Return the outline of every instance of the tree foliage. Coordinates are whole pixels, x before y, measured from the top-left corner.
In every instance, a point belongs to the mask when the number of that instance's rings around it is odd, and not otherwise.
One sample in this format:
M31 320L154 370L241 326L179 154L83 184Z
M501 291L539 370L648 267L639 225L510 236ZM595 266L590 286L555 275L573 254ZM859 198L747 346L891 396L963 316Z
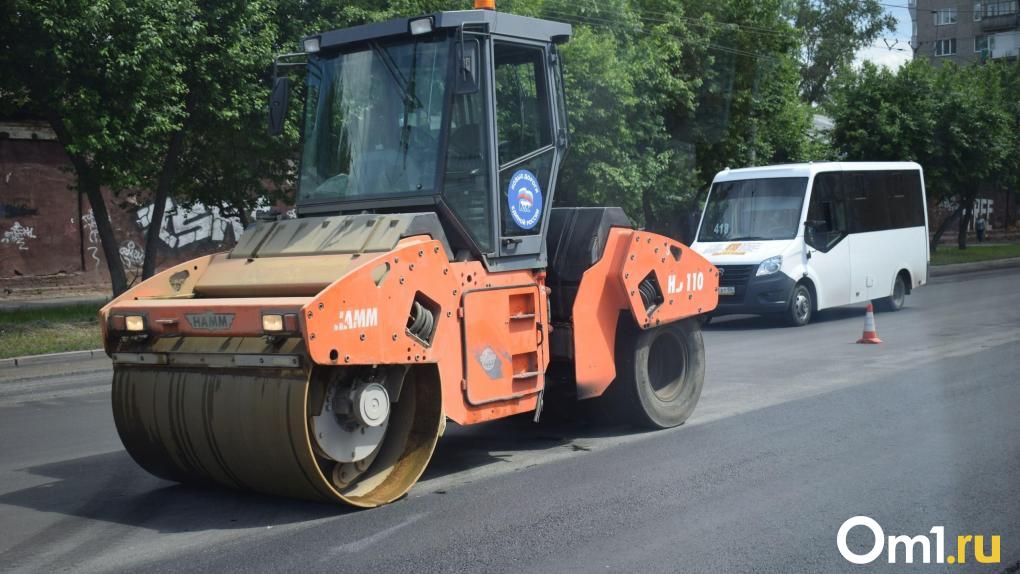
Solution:
M620 1L594 4L545 1L537 11L543 17L567 21L575 26L575 37L563 48L573 145L562 176L561 199L569 203L623 206L634 219L648 227L690 239L690 224L707 181L722 167L807 159L820 155L809 139L811 110L797 99L797 35L783 14L781 2L740 0L689 2L649 1Z
M149 182L149 173L163 141L174 131L186 112L182 99L187 89L178 79L189 64L180 56L198 39L198 29L192 24L196 9L186 0L170 0L163 2L137 2L122 0L66 1L10 1L0 16L0 110L16 109L43 117L55 131L75 170L78 189L89 198L115 292L126 289L126 280L101 188L145 187Z
M965 247L965 230L975 198L981 188L1015 184L1017 177L1017 153L1020 149L1016 92L1009 91L1020 76L1015 66L996 63L962 68L949 64L934 68L925 60L915 60L894 72L866 64L860 70L847 72L834 87L830 109L836 122L832 144L847 160L886 161L916 160L925 169L928 194L934 201L955 200L959 206L960 246Z
M801 93L803 100L813 105L822 103L827 93L827 86L839 70L847 68L853 61L858 51L873 44L883 33L895 31L897 22L894 17L886 13L883 4L877 0L790 0L788 7L796 27L802 33L803 57L801 72Z
M198 202L242 215L261 202L273 202L292 190L298 157L299 105L294 106L284 139L266 137L264 123L273 55L298 50L301 38L307 34L400 16L471 7L469 0L352 0L324 2L301 0L94 0L90 2L5 0L0 22L0 114L15 110L44 118L54 126L73 163L79 189L90 197L116 292L127 287L101 189L139 191L160 210L168 197L186 205ZM622 205L637 222L668 232L682 233L708 180L722 167L813 159L826 155L809 137L812 108L798 99L805 53L821 62L829 47L805 49L805 33L792 26L789 0L613 0L579 3L562 0L500 0L500 10L569 22L575 26L575 38L563 48L573 145L561 178L560 204ZM150 227L145 274L156 269L156 226ZM848 11L844 18L868 21L870 11ZM827 12L814 25L821 31L833 16ZM806 35L824 44L824 32L814 31ZM845 59L834 58L825 66L834 67ZM295 84L295 104L303 93Z

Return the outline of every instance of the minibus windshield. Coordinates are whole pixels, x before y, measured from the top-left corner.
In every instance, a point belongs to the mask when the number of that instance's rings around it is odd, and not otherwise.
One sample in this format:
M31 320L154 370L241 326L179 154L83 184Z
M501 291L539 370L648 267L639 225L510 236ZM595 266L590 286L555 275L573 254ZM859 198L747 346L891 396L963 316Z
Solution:
M718 182L712 186L697 241L705 242L771 240L793 239L798 233L802 208L808 181L807 177L790 177L741 180Z

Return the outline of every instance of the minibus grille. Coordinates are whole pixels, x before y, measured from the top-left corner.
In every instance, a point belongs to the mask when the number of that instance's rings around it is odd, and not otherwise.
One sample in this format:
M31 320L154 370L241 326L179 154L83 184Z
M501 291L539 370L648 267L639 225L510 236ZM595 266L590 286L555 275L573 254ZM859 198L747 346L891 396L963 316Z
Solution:
M720 271L720 285L725 286L732 286L736 287L745 286L748 282L756 266L752 265L721 265L717 267Z
M733 287L733 294L721 298L721 303L742 303L745 297L749 281L755 271L757 266L753 265L721 265L717 266L720 271L720 287Z

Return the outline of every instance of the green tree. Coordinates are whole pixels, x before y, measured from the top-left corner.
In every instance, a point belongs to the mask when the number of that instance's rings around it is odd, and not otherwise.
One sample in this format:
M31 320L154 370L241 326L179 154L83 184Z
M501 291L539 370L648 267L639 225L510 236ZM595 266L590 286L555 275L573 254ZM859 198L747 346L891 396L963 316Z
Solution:
M92 205L115 293L123 292L127 283L101 189L143 191L142 198L153 205L152 223L147 231L142 278L156 272L160 228L167 199L215 206L242 217L262 198L281 198L292 175L296 129L281 141L265 136L264 113L273 54L282 48L279 23L293 24L292 14L272 2L257 0L176 0L172 2L105 0L95 3L15 2L4 28L3 45L10 48L0 57L6 106L41 115L52 125L73 164L79 186ZM289 43L296 48L301 36L295 33Z
M782 2L739 0L692 2L669 0L578 4L548 0L540 5L538 15L575 24L575 37L563 48L573 144L562 176L561 199L569 203L622 205L634 219L658 230L691 237L685 216L696 212L699 193L716 172L727 166L810 159L819 152L808 139L812 111L796 97L799 78L797 71L798 36L784 15Z
M691 63L685 63L702 82L694 112L676 120L673 131L694 144L695 176L700 185L683 208L689 215L690 227L682 235L691 240L700 202L713 175L724 168L821 159L826 150L811 139L812 108L798 99L800 36L785 16L783 2L779 0L754 1L744 0L691 4L692 15L698 16L699 28L706 34L707 54Z
M76 176L76 187L89 199L115 294L125 291L127 282L102 189L106 187L115 191L142 185L144 179L138 175L150 169L160 143L167 140L186 111L183 102L184 86L176 79L188 64L179 56L195 39L196 29L189 24L193 13L184 0L160 2L127 2L122 0L68 1L61 2L8 0L0 15L0 109L8 111L16 109L37 115L49 123L68 156Z
M149 186L153 191L154 221L161 221L167 197L172 197L184 205L197 203L217 207L247 223L249 214L261 201L272 203L287 198L288 184L294 177L294 149L298 136L295 121L283 138L271 138L266 135L265 110L270 84L273 58L276 53L297 50L301 35L288 30L295 18L287 5L257 0L208 0L196 3L194 25L199 30L198 39L183 56L191 63L178 78L185 88L181 96L186 112L162 150L159 172L149 174ZM144 276L149 278L156 269L159 226L153 225L148 228Z
M1004 99L1004 108L1007 116L1012 126L1009 132L1007 147L1005 151L1006 163L1001 175L1000 185L1004 187L1006 191L1007 203L1004 207L1006 226L1012 225L1017 204L1020 200L1020 97L1016 97L1020 92L1020 66L1008 63L995 63Z
M826 96L828 84L838 71L850 66L859 50L871 45L884 33L895 31L896 23L895 17L884 13L884 5L877 0L790 0L787 8L798 30L802 32L803 58L801 72L801 94L804 101L811 104L821 103Z
M275 141L264 134L264 116L273 53L296 51L304 35L393 17L470 7L470 0L348 0L342 5L302 1L99 0L95 3L7 0L0 31L0 106L33 111L52 123L74 164L78 185L93 206L116 293L127 286L100 188L147 190L160 222L166 199L217 206L242 217L264 197L271 201L290 191L296 167L299 105L294 105L285 138ZM561 203L622 205L638 222L669 231L681 214L696 209L697 192L716 171L728 165L809 159L818 153L807 136L812 109L796 100L801 39L786 16L784 0L617 0L581 4L558 0L502 0L501 10L574 23L576 37L563 48L573 145L561 178ZM146 243L145 277L155 271L159 225L150 226ZM295 82L294 95L301 95L300 82Z
M928 194L936 203L947 199L956 200L958 210L938 227L931 248L936 249L941 236L953 222L959 221L958 247L966 249L966 231L977 194L983 186L993 185L1010 175L1010 142L1015 140L1015 117L1011 117L1007 105L1008 99L998 66L973 66L962 68L949 64L934 68L924 60L914 60L895 72L866 64L858 71L847 72L834 87L831 110L836 121L832 142L846 160L887 161L917 161L925 169Z
M563 199L568 203L621 206L635 219L650 227L662 227L692 183L683 148L671 133L669 119L678 110L693 110L698 80L687 74L681 65L689 51L698 49L696 35L689 30L680 11L671 16L643 19L640 11L629 2L617 1L591 6L563 2L546 4L543 16L575 23L575 36L563 49L566 87L572 134L572 150L561 176Z

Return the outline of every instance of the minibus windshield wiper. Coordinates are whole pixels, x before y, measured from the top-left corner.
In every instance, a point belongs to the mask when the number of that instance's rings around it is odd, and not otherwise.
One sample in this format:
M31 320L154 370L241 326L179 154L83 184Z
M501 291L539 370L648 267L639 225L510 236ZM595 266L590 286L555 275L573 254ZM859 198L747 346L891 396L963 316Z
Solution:
M750 241L767 240L771 240L772 238L761 237L757 236L742 236L740 237L728 238L727 241Z

